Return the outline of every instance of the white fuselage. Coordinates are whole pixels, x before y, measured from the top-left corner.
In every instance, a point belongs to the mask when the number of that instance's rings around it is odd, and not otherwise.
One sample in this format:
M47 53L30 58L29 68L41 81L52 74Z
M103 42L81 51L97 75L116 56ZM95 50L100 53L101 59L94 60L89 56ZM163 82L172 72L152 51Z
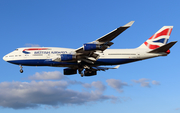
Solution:
M32 47L30 48L19 48L12 52L4 56L3 59L8 62L19 65L36 66L51 66L64 67L68 67L77 66L77 61L70 61L64 62L66 61L60 62L53 61L53 59L59 58L61 54L75 54L75 49L62 48L50 47L40 47L36 48ZM136 61L145 59L160 56L164 56L168 54L164 53L147 53L147 50L143 49L139 49L138 48L134 49L108 49L102 52L100 51L95 53L97 54L101 55L100 56L97 61L93 64L91 64L95 66L104 65L112 65L123 64Z

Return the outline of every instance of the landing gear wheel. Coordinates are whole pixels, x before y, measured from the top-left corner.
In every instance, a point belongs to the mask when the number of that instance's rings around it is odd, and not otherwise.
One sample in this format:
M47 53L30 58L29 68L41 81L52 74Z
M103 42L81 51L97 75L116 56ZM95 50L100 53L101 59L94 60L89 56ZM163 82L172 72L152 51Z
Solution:
M24 70L20 69L20 73L23 73L23 71Z
M81 73L81 77L85 76L83 75L85 74Z
M19 65L20 69L20 73L23 73L23 70L22 67L23 69L22 65Z

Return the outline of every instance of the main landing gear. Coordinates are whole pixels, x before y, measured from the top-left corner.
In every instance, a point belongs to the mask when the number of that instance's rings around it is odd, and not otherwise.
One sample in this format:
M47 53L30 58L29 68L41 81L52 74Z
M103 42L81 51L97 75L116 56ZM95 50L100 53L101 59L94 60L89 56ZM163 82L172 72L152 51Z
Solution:
M83 75L85 74L81 73L81 77L85 76Z
M23 73L23 69L21 68L24 68L20 65L19 64L20 69L20 73Z
M78 71L82 78L84 76L83 72L83 68L79 68Z
M81 76L82 77L86 75L86 77L87 75L88 77L87 72L92 72L90 71L86 71L91 69L90 68L90 67L86 65L83 65L79 66L79 67L78 71ZM85 71L82 70L86 69L85 70ZM86 72L86 73L85 74L85 72Z

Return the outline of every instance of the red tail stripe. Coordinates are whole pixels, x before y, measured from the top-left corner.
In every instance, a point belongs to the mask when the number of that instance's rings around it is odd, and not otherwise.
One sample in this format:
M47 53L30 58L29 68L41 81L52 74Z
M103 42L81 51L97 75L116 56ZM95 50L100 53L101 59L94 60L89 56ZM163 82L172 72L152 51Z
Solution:
M154 36L154 35L150 37L149 40L153 38Z
M155 34L148 39L148 40L155 39L161 36L166 35L170 36L171 32L172 32L172 28L169 28L165 29L162 31L156 34ZM150 49L155 49L160 47L161 46L149 44L148 42L144 42L145 45Z
M155 45L150 44L149 47L149 49L155 49L160 47L161 46Z
M154 35L152 36L148 40L152 39L152 38L155 39L155 38L158 38L159 36L162 36L162 35L168 35L169 28L166 29L162 31L161 32L156 34L156 36L154 37ZM172 30L172 27L170 33L169 33L169 36L170 36ZM154 38L153 37L154 37Z
M148 44L148 42L144 42L145 45L150 49L155 49L161 47L157 45Z
M149 44L146 42L143 43L147 46Z
M168 28L164 30L159 33L158 32L154 38L155 39L159 37L160 36L164 35L168 35L169 28Z
M170 31L169 36L171 35L172 29L171 27Z

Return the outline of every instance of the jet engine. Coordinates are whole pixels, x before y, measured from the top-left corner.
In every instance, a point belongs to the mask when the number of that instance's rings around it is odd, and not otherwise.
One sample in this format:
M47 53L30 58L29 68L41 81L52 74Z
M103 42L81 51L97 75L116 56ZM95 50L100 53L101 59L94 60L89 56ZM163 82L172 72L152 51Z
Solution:
M98 44L89 44L87 43L83 45L84 52L85 51L97 50L101 50L101 46Z
M62 62L63 61L68 61L75 60L76 59L76 55L68 54L61 54L61 58L60 56Z
M97 71L95 70L96 71L87 69L84 71L84 76L92 76L97 75Z
M77 69L66 68L65 70L64 68L64 75L68 75L77 74Z
M71 61L76 59L76 55L68 54L61 54L60 57L58 57L52 60L58 62L67 61Z

